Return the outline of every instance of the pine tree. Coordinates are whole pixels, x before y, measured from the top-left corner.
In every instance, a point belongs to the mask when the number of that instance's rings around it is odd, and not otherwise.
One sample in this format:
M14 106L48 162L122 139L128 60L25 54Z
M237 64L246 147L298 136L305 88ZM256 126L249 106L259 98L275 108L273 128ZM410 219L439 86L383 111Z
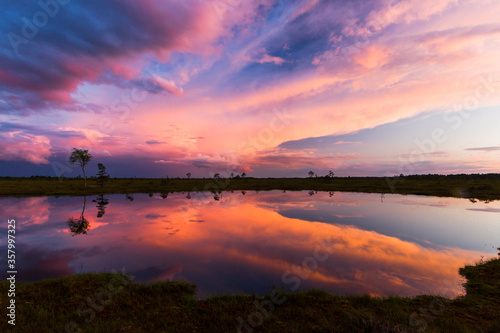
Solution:
M98 178L97 181L100 187L102 187L104 186L104 182L109 178L109 174L106 173L106 169L104 165L102 163L98 163L98 167L99 171L97 174Z

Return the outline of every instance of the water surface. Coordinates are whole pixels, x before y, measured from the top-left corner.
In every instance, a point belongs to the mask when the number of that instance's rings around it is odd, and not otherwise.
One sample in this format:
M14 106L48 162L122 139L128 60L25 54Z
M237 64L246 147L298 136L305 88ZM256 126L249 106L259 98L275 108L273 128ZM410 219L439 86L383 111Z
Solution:
M262 294L276 286L289 290L317 288L340 294L402 295L443 294L451 297L462 292L457 270L465 264L496 255L496 249L500 244L500 202L476 203L464 199L335 192L291 192L272 191L221 193L183 193L149 196L145 194L65 197L0 198L0 215L5 219L15 218L17 222L17 258L18 280L30 281L60 277L82 272L124 271L133 275L138 283L178 280L195 283L199 288L199 297L225 293L232 294L241 292ZM5 272L6 256L2 254L0 268ZM7 221L0 227L5 236Z

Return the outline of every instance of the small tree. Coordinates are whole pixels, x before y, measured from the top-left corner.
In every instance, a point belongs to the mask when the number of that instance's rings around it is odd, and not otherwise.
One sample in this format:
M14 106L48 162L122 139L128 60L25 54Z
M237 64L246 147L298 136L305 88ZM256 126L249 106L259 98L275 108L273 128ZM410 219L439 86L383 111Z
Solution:
M331 178L333 178L335 174L334 173L332 170L330 170L328 176Z
M246 174L244 171L241 175L242 179L243 178L247 175Z
M189 171L186 175L189 180L191 176L191 174Z
M97 177L98 175L97 181L100 187L103 187L105 181L109 178L109 174L106 172L106 168L105 167L102 163L98 163L98 167L99 171L98 170Z
M314 172L313 171L309 171L308 174L311 179L314 175Z
M89 162L91 160L92 156L88 151L88 150L83 149L79 149L73 148L73 150L69 158L68 159L68 164L72 166L76 165L81 167L82 169L83 174L84 178L84 185L86 188L86 180L85 167Z

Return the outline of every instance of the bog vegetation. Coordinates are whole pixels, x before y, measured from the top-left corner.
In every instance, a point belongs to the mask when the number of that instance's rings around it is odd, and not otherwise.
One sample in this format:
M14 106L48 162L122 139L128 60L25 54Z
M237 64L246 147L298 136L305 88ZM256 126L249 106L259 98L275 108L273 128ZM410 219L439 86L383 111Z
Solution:
M144 193L162 193L212 191L253 190L322 191L337 191L405 194L468 198L472 200L500 200L500 174L420 175L385 177L336 177L332 174L324 176L301 178L254 178L237 175L225 178L216 173L213 178L193 178L189 172L186 178L110 178L103 165L97 177L90 177L86 182L81 178L47 177L34 176L27 178L20 177L16 178L8 177L0 177L0 196L43 196L111 194Z

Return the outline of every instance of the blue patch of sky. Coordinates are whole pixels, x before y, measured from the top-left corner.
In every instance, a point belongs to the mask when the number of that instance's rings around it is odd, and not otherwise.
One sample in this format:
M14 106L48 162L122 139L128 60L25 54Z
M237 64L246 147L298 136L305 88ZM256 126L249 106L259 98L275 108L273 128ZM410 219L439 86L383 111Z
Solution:
M432 112L424 113L414 117L404 119L394 122L348 134L306 138L299 140L284 142L278 147L293 150L318 149L317 153L339 152L344 153L348 152L369 153L377 146L382 152L386 146L390 148L391 153L409 153L415 149L419 149L417 142L423 143L426 139L431 139L433 131L439 127L443 130L446 140L441 143L437 142L435 151L448 150L461 150L471 146L484 145L484 142L489 142L493 145L500 145L500 135L496 128L500 120L500 115L494 106L473 111L467 119L459 113L450 114L447 119L456 119L452 121L445 120L442 113ZM340 142L359 142L363 145L351 145L334 144ZM460 125L455 127L460 121Z

